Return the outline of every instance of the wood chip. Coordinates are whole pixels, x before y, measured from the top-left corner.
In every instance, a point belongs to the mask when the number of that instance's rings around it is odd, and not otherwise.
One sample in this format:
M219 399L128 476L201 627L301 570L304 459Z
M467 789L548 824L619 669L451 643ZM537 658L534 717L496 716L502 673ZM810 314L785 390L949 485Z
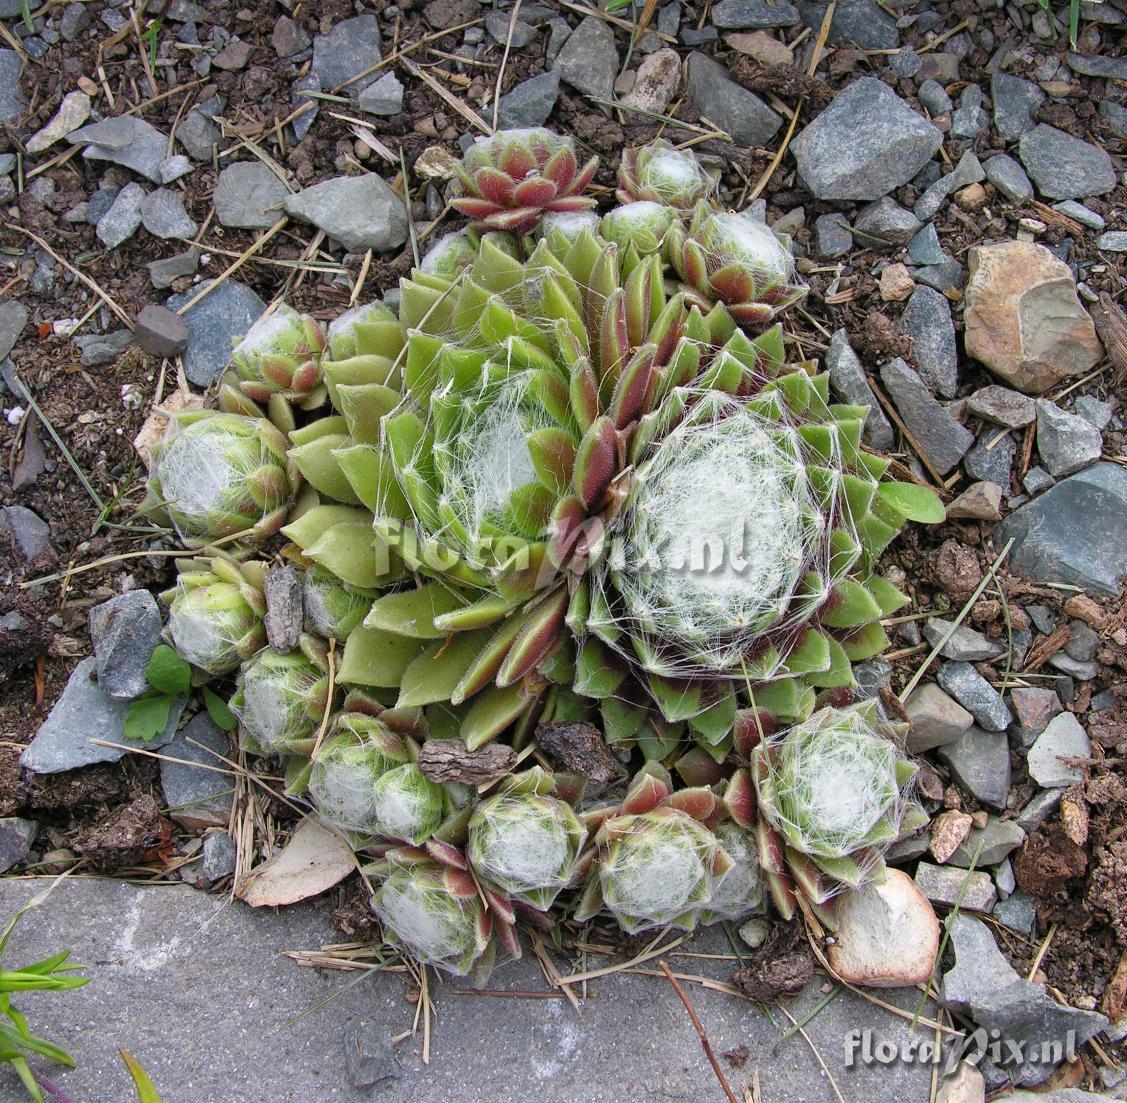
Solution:
M589 723L547 723L538 726L536 734L537 742L544 753L559 762L565 770L578 774L599 784L609 784L622 776L624 771L620 763L611 753L600 731Z
M437 783L457 782L476 786L489 783L510 773L516 765L518 755L511 747L496 743L489 743L470 751L460 739L431 739L424 743L419 755L418 766L425 777Z
M1098 303L1092 305L1090 311L1098 334L1104 345L1108 359L1115 368L1117 381L1121 382L1127 379L1127 315L1115 302L1108 293L1104 292L1100 294Z

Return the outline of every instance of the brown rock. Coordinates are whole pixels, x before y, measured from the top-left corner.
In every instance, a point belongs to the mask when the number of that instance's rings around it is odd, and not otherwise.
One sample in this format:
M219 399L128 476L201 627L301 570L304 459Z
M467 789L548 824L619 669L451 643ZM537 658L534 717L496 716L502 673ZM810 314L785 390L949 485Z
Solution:
M187 348L189 336L186 324L181 316L163 306L152 304L145 307L136 318L134 333L134 341L146 353L156 357L167 358L179 355Z
M869 987L900 987L925 983L932 977L938 948L940 928L932 906L908 876L900 870L886 869L882 880L871 882L842 896L838 905L835 941L828 949L829 962L834 971L846 982Z
M1016 388L1028 393L1042 393L1066 378L1088 372L1103 356L1092 320L1080 303L1069 267L1042 246L1029 242L1010 241L971 248L968 255L969 277L965 295L965 340L967 353Z
M902 263L894 263L887 266L881 274L879 285L880 294L884 301L905 301L916 288L916 283L912 278L906 266Z
M725 40L729 47L752 58L764 66L794 65L794 55L791 49L766 32L761 30L748 33L736 33L728 35Z
M647 56L640 65L632 87L621 101L627 106L659 114L663 113L677 92L681 82L681 59L673 49L661 49Z
M987 197L986 192L982 184L976 182L971 184L955 193L954 198L957 205L964 210L972 212L979 210L985 205Z
M947 507L947 518L962 518L984 520L998 520L1002 496L1002 488L996 483L984 481L974 483Z
M972 1064L966 1061L961 1061L953 1075L943 1077L940 1081L935 1098L937 1103L982 1103L985 1099L985 1080L981 1072Z
M938 816L933 822L929 850L938 864L945 864L970 833L973 821L969 814L959 811L947 811Z

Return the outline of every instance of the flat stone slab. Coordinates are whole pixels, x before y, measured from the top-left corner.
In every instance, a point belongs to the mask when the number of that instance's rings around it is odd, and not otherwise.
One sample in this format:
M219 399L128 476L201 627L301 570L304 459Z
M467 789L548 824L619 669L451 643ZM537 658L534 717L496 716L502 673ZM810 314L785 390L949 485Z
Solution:
M469 984L452 977L430 986L435 1005L429 1066L421 1061L421 1038L409 1038L393 1049L401 1076L374 1089L349 1086L342 1040L362 1022L391 1037L410 1028L413 1012L402 975L374 973L358 983L355 975L300 967L282 954L342 940L329 926L329 901L261 912L184 886L140 887L108 879L76 878L63 882L15 931L4 959L11 964L34 961L65 948L86 967L92 982L74 992L26 994L19 1003L35 1028L72 1052L78 1067L49 1073L61 1090L84 1103L117 1103L134 1097L116 1048L125 1048L144 1065L166 1103L250 1103L313 1099L326 1103L444 1103L468 1090L467 1098L509 1103L519 1100L651 1101L714 1100L724 1097L681 1003L664 978L619 974L591 981L580 1015L564 1000L463 995ZM805 1042L796 1033L772 1053L788 1021L776 1010L769 1019L752 1002L685 984L717 1054L745 1045L751 1054L743 1069L719 1058L738 1097L758 1069L762 1097L776 1103L833 1103L834 1091ZM843 991L804 1026L845 1098L875 1103L926 1103L930 1093L930 1065L902 1064L848 1067L851 1032L871 1029L875 1038L905 1045L911 1024ZM545 991L545 982L533 955L497 967L488 983L491 990ZM0 914L10 915L50 880L0 880ZM728 977L734 962L673 958L678 972ZM725 935L715 929L694 939L691 950L730 955ZM820 978L787 1008L800 1021L822 998ZM883 989L881 997L913 1013L917 992ZM19 1098L20 1088L8 1067L0 1067L0 1099ZM556 965L566 974L573 965L557 956ZM591 957L590 969L608 963Z

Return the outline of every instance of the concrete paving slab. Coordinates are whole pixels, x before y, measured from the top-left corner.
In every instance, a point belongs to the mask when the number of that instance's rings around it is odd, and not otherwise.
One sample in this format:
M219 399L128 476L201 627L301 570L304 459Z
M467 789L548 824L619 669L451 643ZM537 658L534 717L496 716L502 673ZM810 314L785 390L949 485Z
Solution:
M128 1049L146 1067L167 1103L368 1103L528 1102L545 1103L686 1103L724 1100L682 1005L664 978L620 975L593 980L579 1016L563 1000L502 998L462 994L463 981L447 978L437 987L430 1065L422 1064L420 1039L409 1038L394 1049L400 1076L360 1090L348 1083L343 1040L363 1022L391 1037L409 1028L413 1014L402 975L372 973L356 984L354 975L299 967L282 953L340 940L329 928L329 904L317 901L269 913L183 886L140 887L110 879L76 878L61 883L45 904L25 916L9 945L5 965L31 962L66 947L87 968L91 983L71 993L29 993L18 1001L34 1030L65 1046L77 1059L78 1069L48 1073L59 1088L82 1103L121 1103L134 1097L116 1049ZM787 1021L776 1009L769 1019L756 1005L691 984L686 986L717 1054L744 1046L751 1055L741 1069L720 1058L738 1098L758 1069L762 1103L835 1103L834 1091L807 1044L796 1034L774 1049ZM846 1101L922 1103L929 1098L930 1066L898 1063L848 1068L851 1031L870 1029L874 1043L904 1044L910 1024L846 992L824 1007L806 1028ZM534 958L500 965L488 983L493 990L543 991L546 987ZM0 917L5 918L49 883L46 879L0 879ZM682 956L672 960L677 972L727 977L732 963ZM731 953L723 934L715 929L693 939L691 952ZM823 997L817 979L788 1009L799 1018ZM0 1068L0 1101L20 1100L20 1088L7 1068ZM878 994L914 1011L915 989Z

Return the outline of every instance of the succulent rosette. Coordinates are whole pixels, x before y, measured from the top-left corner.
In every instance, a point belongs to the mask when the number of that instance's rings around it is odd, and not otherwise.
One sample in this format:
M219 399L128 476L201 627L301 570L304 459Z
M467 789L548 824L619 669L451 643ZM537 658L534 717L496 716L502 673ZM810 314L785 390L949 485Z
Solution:
M603 217L599 230L601 237L618 245L623 257L623 268L627 271L631 270L639 258L652 255L661 251L670 228L677 219L677 213L671 208L652 201L637 201L611 210Z
M273 419L288 428L293 426L287 403L297 403L304 409L313 409L325 402L326 390L322 383L320 360L327 339L319 323L310 316L301 314L282 303L270 314L256 322L236 346L221 389L221 402L226 410L254 414L260 406L265 406Z
M530 233L544 212L573 212L592 207L595 200L582 194L597 169L597 157L579 165L573 141L542 128L528 128L499 131L471 146L456 171L464 194L452 201L455 209L475 220L475 226L521 234Z
M327 639L346 640L353 629L362 623L376 595L376 591L362 589L344 584L331 572L319 566L314 566L304 572L302 584L302 600L306 630Z
M628 934L668 925L691 931L733 868L733 861L711 829L724 815L723 803L707 788L690 788L674 792L670 775L656 763L648 763L633 781L620 806L589 812L585 817L589 827L598 828L586 857L587 881L575 917L581 921L607 910Z
M716 189L716 175L708 171L691 151L677 149L663 138L645 145L624 150L618 171L617 199L624 205L640 201L648 201L681 211L691 211L699 202L709 200Z
M497 791L477 805L468 823L467 857L476 873L508 896L541 911L548 909L561 891L571 883L587 833L568 800L554 794L563 789L563 779L535 768L504 780Z
M749 767L737 772L729 782L724 799L733 820L742 827L755 829L760 860L775 906L786 919L794 915L798 893L832 925L832 898L847 888L854 888L877 876L883 868L883 853L891 843L915 826L920 810L910 796L917 767L903 751L906 726L886 720L875 700L844 708L824 706L804 721L774 735L760 736L755 716L741 718L741 748L749 752Z
M252 540L261 540L275 532L283 524L296 488L287 463L287 443L283 434L265 419L217 411L194 411L173 416L167 437L154 454L149 493L185 541L203 543L244 533Z
M219 551L210 556L179 560L176 586L161 596L170 609L166 633L177 653L208 677L230 672L252 657L266 645L266 634L262 619L266 611L263 589L267 564L257 560L241 561Z
M697 205L688 226L678 223L673 225L666 239L670 262L683 281L686 295L702 304L723 303L739 324L760 328L769 323L776 314L797 302L809 289L796 280L794 260L787 245L765 225L741 214L715 211L702 202Z
M700 914L700 922L705 925L721 921L738 920L764 912L766 908L764 876L753 834L731 820L724 820L715 826L713 833L733 863L732 868L714 890L707 907Z
M463 853L451 844L433 843L426 848L402 847L388 851L382 860L367 870L381 880L373 900L373 909L383 924L386 940L407 950L421 963L434 965L457 975L469 975L483 983L493 966L498 942L514 957L520 957L520 945L515 933L515 914L503 896L476 884Z

